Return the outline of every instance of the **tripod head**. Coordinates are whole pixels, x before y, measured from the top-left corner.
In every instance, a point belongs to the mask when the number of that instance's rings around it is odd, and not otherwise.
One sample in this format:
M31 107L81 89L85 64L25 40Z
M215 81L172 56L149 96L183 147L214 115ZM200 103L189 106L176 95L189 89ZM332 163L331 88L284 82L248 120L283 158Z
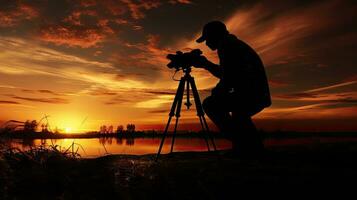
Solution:
M176 71L180 70L181 69L185 72L186 70L190 71L192 69L188 69L192 67L196 60L200 58L202 54L202 50L198 49L191 50L193 51L182 53L184 52L178 51L177 50L176 54L168 54L167 57L170 61L167 65L167 67L171 69L175 67Z
M183 71L185 75L190 75L191 71L192 71L192 67L190 66L191 67L182 68L182 72Z

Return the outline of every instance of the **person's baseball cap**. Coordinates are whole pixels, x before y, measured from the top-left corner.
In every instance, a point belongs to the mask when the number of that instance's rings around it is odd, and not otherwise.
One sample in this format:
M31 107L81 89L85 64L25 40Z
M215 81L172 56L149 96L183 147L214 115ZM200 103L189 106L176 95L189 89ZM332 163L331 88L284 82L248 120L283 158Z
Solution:
M204 41L210 36L217 36L222 35L228 32L226 27L225 24L219 21L212 21L208 23L203 27L202 35L195 41L198 43L200 43Z

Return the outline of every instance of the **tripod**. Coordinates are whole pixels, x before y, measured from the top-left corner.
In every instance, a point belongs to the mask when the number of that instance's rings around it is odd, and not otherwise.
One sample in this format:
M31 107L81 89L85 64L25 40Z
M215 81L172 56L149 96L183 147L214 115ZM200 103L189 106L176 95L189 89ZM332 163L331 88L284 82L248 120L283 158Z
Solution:
M204 113L200 99L196 86L194 79L190 74L192 68L188 67L183 69L184 75L180 80L178 87L171 109L166 127L160 145L156 158L156 162L159 157L166 137L168 133L168 130L172 117L175 116L176 120L173 133L170 153L172 153L175 140L176 132L180 116L182 101L185 89L185 84L186 86L187 100L185 104L188 110L192 104L190 102L190 86L191 86L197 112L197 115L199 118L202 130L206 134L204 138L209 152L210 151L210 147L207 136L208 134L210 138L214 149L216 152L216 146L213 137L209 132L208 125L205 118Z

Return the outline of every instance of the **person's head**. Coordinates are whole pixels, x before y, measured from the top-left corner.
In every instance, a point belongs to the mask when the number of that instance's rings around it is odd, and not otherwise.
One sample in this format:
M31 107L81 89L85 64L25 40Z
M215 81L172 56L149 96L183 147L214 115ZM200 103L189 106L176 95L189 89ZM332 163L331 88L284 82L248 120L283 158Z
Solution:
M219 21L211 21L204 26L201 37L196 40L196 42L200 43L204 41L206 41L206 44L210 49L215 50L219 47L220 44L223 39L229 32L228 32L226 27L225 24Z

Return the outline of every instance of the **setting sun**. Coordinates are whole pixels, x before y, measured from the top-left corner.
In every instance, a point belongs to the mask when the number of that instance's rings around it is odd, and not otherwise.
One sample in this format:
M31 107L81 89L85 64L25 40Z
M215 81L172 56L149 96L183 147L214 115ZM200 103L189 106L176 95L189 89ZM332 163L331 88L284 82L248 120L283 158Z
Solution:
M65 129L65 133L71 133L72 132L72 128L70 127L66 127Z

